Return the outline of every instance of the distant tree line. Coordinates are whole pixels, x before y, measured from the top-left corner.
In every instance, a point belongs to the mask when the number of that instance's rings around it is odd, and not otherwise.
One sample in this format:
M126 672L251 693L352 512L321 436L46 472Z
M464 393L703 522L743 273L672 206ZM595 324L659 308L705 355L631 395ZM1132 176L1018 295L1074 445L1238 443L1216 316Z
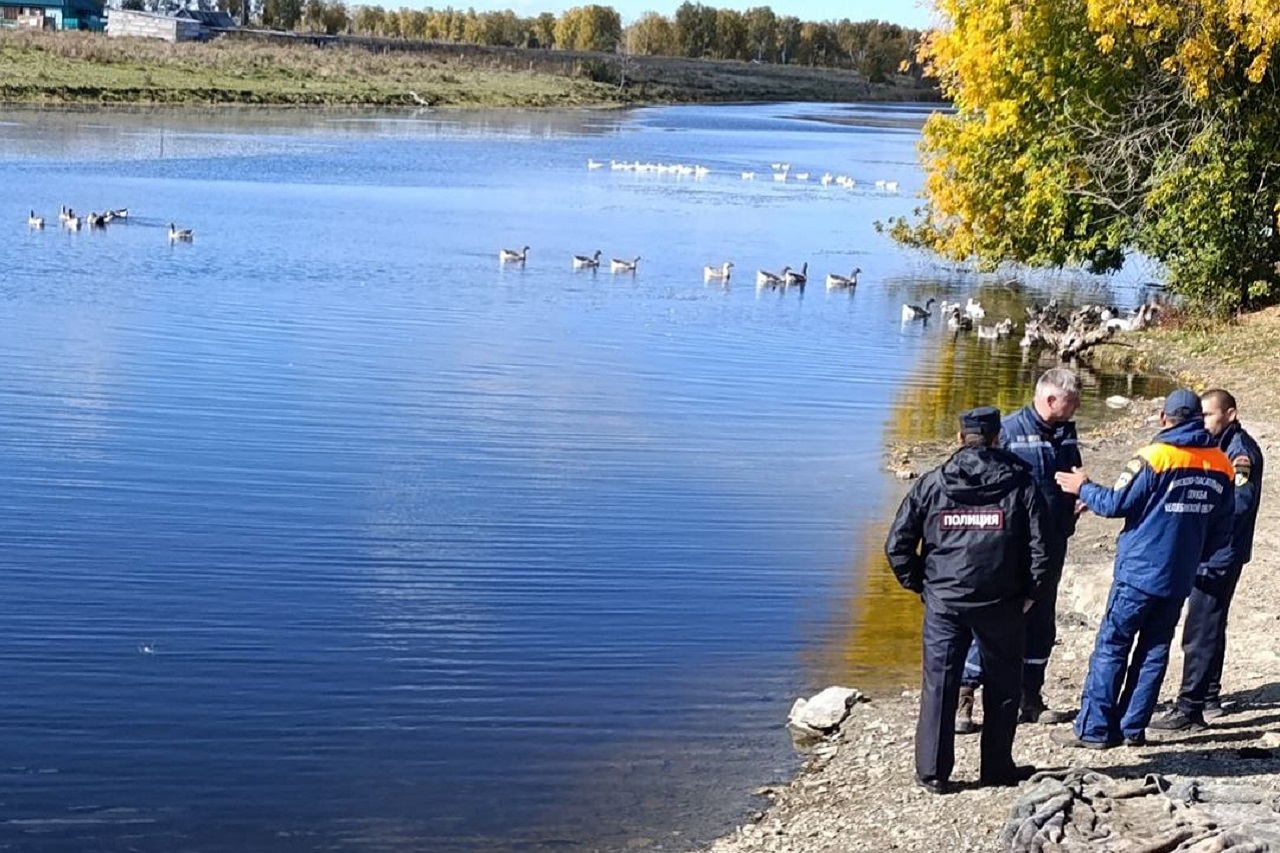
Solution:
M610 6L588 5L571 8L558 17L550 12L523 18L509 10L486 12L449 8L389 9L379 5L350 7L337 0L250 0L255 21L265 28L497 46L625 53L633 55L690 57L832 67L857 70L876 83L901 70L920 77L914 57L922 32L881 21L802 21L794 16L779 16L767 5L740 11L684 1L670 17L650 11L624 29L619 13ZM220 0L221 6L239 19L243 0Z

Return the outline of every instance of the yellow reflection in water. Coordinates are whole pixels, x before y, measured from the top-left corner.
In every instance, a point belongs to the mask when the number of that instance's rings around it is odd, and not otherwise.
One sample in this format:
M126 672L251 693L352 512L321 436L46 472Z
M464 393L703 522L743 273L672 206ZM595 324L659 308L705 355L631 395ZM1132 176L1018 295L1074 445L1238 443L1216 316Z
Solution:
M824 655L830 683L848 683L865 691L880 692L916 684L919 678L921 606L917 597L901 589L884 558L883 547L888 527L906 488L889 488L886 503L874 518L865 523L861 541L862 566L856 566L847 625L831 635L836 646ZM915 442L944 439L957 431L957 413L978 405L996 405L1006 414L1028 403L1038 372L1044 368L1004 342L978 341L971 335L941 333L936 355L924 358L897 396L885 434L888 441Z

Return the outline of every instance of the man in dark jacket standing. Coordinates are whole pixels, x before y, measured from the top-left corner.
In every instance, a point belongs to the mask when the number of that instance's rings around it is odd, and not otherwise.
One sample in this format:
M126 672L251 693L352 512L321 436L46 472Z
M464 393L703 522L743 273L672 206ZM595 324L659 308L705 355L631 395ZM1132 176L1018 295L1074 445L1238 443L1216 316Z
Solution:
M1064 493L1055 480L1056 472L1068 472L1082 465L1074 416L1080 401L1080 384L1075 374L1064 367L1047 370L1036 382L1033 402L1003 419L999 444L1026 463L1048 511L1046 530L1049 555L1049 575L1042 595L1026 617L1022 691L1019 709L1019 723L1059 723L1071 718L1069 712L1049 710L1041 696L1047 665L1056 637L1056 599L1069 539L1076 527L1076 496ZM966 660L955 727L957 734L968 734L978 729L972 720L975 690L983 680L984 672L979 650L973 645Z
M1023 614L1045 587L1049 560L1043 501L1024 462L996 446L1000 430L1000 412L991 406L961 414L960 448L943 465L920 478L901 504L885 544L889 562L902 587L921 595L924 603L922 699L916 737L916 779L923 787L936 793L946 793L954 763L954 723L966 649L975 640L986 665L983 705L985 720L981 743L980 784L1013 785L1030 775L1031 768L1015 766L1012 755L1021 684L1024 637Z
M1162 431L1130 461L1112 489L1090 482L1083 469L1056 475L1062 489L1075 494L1098 516L1126 520L1118 541L1113 583L1088 669L1074 734L1053 733L1053 739L1067 746L1097 749L1143 744L1168 663L1171 641L1184 603L1191 590L1199 564L1228 543L1232 531L1233 467L1205 428L1201 401L1194 392L1182 388L1168 395L1161 416Z
M1230 460L1234 473L1234 493L1232 535L1228 541L1200 565L1189 597L1182 641L1184 664L1181 688L1175 708L1167 714L1152 721L1149 728L1159 731L1203 730L1207 720L1221 715L1221 678L1225 655L1228 612L1244 565L1251 559L1252 544L1259 504L1264 461L1260 448L1239 422L1235 397L1225 390L1213 389L1201 396L1206 428Z

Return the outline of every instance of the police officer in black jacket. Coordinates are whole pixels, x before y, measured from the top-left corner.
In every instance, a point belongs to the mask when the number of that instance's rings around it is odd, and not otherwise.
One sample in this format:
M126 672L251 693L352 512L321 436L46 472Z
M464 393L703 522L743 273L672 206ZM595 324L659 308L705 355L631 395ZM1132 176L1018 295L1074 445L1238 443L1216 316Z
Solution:
M961 414L960 448L940 467L922 477L902 502L886 541L887 558L902 587L921 595L924 605L922 698L916 737L916 779L934 793L946 793L954 763L954 719L967 648L975 640L986 665L983 704L985 721L981 738L980 785L1010 785L1029 777L1033 768L1015 766L1011 750L1018 717L1025 635L1023 616L1049 581L1049 535L1044 502L1024 462L996 446L1001 428L1000 411L984 406Z

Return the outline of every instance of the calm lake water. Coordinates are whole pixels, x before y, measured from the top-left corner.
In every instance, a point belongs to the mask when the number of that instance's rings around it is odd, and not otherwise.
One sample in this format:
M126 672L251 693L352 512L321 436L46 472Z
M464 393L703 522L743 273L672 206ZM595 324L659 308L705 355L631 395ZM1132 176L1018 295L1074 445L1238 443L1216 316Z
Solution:
M1039 366L1016 348L898 320L903 301L978 295L993 319L1066 285L1131 305L1138 291L1119 282L1068 276L1027 280L976 276L894 248L872 225L915 206L918 109L785 106L556 113L0 112L0 466L6 612L0 623L0 850L412 851L685 849L741 821L756 785L787 778L795 764L781 723L794 696L836 682L883 690L915 681L917 604L896 590L879 556L896 489L881 471L884 439L943 436L968 404L1021 405ZM128 206L129 222L72 234L57 226L59 204L85 211ZM586 168L587 158L706 165L705 179ZM810 263L808 292L757 291L753 271ZM1108 394L1163 390L1140 377L1092 376L1085 425ZM642 258L635 276L572 271L571 253ZM848 127L798 116L900 118L902 127ZM856 293L825 293L821 277L862 267ZM737 273L727 286L703 283L702 266L731 259ZM771 181L775 162L812 174L808 183ZM499 266L498 248L527 246L527 264ZM854 177L855 190L818 185L825 171ZM168 223L195 229L194 243L170 245ZM42 232L26 228L30 208L52 220ZM899 195L875 190L875 180L899 181Z

